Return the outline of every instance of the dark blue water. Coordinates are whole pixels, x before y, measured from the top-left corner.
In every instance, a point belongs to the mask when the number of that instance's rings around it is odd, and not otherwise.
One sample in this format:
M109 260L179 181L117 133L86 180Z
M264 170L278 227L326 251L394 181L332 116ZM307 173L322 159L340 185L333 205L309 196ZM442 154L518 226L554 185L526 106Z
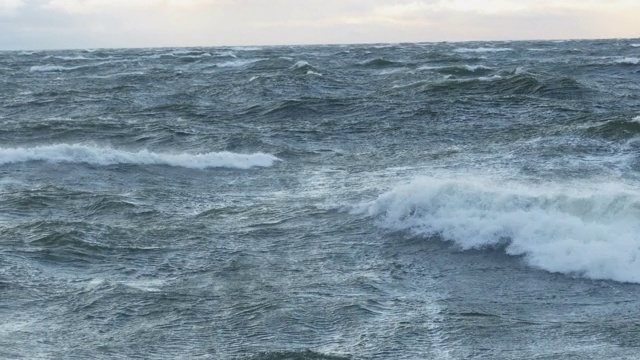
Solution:
M633 359L640 355L640 40L410 44L240 48L136 49L18 52L0 52L0 330L0 358L379 359Z

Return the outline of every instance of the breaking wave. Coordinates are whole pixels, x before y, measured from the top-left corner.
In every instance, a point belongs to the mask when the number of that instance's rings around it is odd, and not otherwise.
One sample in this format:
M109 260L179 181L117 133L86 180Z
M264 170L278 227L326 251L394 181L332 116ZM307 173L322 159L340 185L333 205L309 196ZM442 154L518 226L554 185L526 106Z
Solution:
M628 65L636 65L640 64L640 58L630 57L625 57L627 58L622 58L618 59L615 61L617 64Z
M463 249L500 248L510 255L521 256L532 266L552 272L583 276L588 278L640 283L640 197L636 189L629 189L620 184L596 184L592 187L542 186L529 186L514 184L495 185L490 181L481 179L455 180L428 178L420 178L380 195L376 200L355 207L352 211L374 217L381 228L392 231L406 231L414 236L452 241Z
M34 161L80 163L96 165L131 164L150 165L164 165L199 169L221 167L229 168L246 169L254 167L270 167L279 159L272 155L263 153L241 154L226 152L214 152L193 154L185 153L160 153L143 150L134 152L105 147L76 144L57 144L33 147L0 148L0 165L7 164Z

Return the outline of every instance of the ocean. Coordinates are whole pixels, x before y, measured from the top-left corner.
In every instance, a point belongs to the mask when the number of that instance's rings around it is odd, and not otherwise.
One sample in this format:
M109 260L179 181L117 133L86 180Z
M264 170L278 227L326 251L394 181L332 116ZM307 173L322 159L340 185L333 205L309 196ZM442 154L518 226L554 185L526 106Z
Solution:
M0 359L63 359L640 359L640 39L440 43L304 46L5 51L0 54Z

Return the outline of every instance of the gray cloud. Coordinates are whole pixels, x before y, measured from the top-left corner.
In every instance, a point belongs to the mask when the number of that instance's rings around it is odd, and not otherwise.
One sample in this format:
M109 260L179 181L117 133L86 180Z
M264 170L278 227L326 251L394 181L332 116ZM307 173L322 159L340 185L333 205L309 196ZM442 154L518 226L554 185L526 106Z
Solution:
M640 13L640 2L633 0L611 0L607 2L590 0L405 0L134 0L0 0L0 49L177 46L247 45L306 43L343 43L466 40L619 37L640 37L640 28L632 15Z

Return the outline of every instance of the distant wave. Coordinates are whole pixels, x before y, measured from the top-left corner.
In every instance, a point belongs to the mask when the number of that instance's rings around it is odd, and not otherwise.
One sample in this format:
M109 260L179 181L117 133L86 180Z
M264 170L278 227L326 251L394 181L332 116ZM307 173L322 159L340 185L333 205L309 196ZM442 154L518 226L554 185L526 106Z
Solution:
M81 55L69 56L59 56L49 55L43 58L46 59L57 59L67 61L86 60L94 60L96 59L90 58L88 58Z
M640 43L634 43L630 45L633 47L640 47Z
M374 68L395 67L408 65L406 63L389 60L381 58L376 58L374 59L368 60L364 62L359 64L360 66Z
M449 66L429 66L425 65L417 68L419 70L432 70L435 72L447 75L455 75L459 76L472 75L486 73L491 72L492 68L482 65L471 65Z
M631 57L627 57L625 58L618 59L615 61L617 64L630 65L636 65L640 64L640 58Z
M558 186L542 186L538 187L512 184L494 185L489 181L467 177L466 181L429 178L422 178L396 188L379 196L376 200L354 207L353 212L367 215L376 218L378 226L391 231L406 231L418 237L437 238L453 242L464 249L500 248L510 255L523 256L527 264L552 272L584 276L588 278L640 283L640 196L636 190L624 188L621 184L600 184L590 188L583 184L579 190Z
M492 52L496 52L513 51L513 49L509 48L495 48L486 47L482 47L478 48L458 48L452 51L462 53L470 53L468 52L475 53Z
M38 65L30 67L30 71L33 72L47 72L60 71L64 71L75 70L84 67L84 66L67 67L55 65Z
M270 167L275 162L281 160L274 156L266 153L241 154L226 152L214 152L193 154L185 153L158 153L145 150L134 152L105 147L76 144L56 144L34 147L0 148L0 165L12 163L35 161L81 163L96 165L131 164L152 165L164 165L200 169L218 167L245 169L253 167Z
M521 69L516 71L510 76L494 75L475 78L457 79L447 80L442 82L429 84L425 87L424 92L431 92L433 91L442 92L487 93L489 92L493 93L515 95L528 95L546 97L563 98L581 96L585 96L589 94L590 89L586 87L574 79L566 77L558 78L542 78L525 72Z
M228 61L215 64L216 67L222 67L220 68L229 67L241 67L257 62L264 60L265 59L240 59L238 60Z
M45 65L36 65L30 67L30 72L55 72L70 71L87 68L97 67L111 64L116 63L121 61L112 60L110 61L104 61L96 63L89 64L77 66L62 66L49 64Z
M313 66L306 61L300 60L302 61L298 61L289 68L294 71L303 73L307 75L311 75L322 76L322 73L318 72L318 69Z

